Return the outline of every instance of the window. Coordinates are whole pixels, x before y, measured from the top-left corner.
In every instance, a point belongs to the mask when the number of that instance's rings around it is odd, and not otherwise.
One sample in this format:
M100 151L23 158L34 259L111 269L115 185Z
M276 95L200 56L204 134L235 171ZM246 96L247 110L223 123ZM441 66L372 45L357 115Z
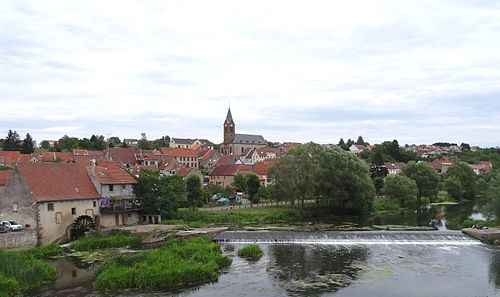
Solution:
M114 191L114 185L110 184L109 187L109 191L112 191L110 192Z
M97 203L95 199L93 202L93 206L94 208L97 207Z
M56 212L55 221L56 219L56 224L60 224L62 221L62 219L63 217L61 212Z
M48 203L47 206L47 211L54 211L54 203Z
M12 205L12 211L14 212L18 212L18 203L16 202L15 201Z
M72 215L76 215L76 208L74 207L75 208L71 208Z
M127 189L126 188L126 185L122 185L121 188L123 190Z

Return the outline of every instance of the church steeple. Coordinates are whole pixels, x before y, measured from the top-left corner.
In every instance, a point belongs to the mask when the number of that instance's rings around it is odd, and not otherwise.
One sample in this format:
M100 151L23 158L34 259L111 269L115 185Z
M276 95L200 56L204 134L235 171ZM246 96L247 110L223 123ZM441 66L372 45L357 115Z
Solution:
M223 130L224 142L225 145L232 143L235 137L235 124L233 120L230 108L229 106L226 118L223 125L224 126Z

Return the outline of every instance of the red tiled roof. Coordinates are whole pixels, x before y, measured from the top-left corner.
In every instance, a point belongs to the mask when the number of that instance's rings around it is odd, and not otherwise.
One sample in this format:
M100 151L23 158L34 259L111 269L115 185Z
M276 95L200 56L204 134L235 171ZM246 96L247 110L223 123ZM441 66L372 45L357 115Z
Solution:
M121 163L135 164L136 162L134 155L134 149L132 148L109 148L107 152L108 158L109 160L113 161L117 161Z
M111 163L107 163L102 166L88 166L87 170L91 175L93 170L95 174L95 177L99 183L106 185L107 184L137 184L137 182L128 172L116 165Z
M259 161L261 162L256 162L252 168L252 172L253 172L258 175L267 175L267 173L272 164L277 160L275 159L267 159L269 160Z
M163 155L178 157L191 157L198 158L198 153L195 151L191 149L183 148L175 148L165 147L161 149Z
M42 152L41 157L41 161L44 162L57 162L55 161L68 162L74 160L74 156L72 152Z
M92 199L99 198L100 196L90 179L84 167L77 164L67 163L36 163L32 164L20 164L18 168L20 173L26 182L29 189L33 194L36 201L56 201L82 199Z
M202 144L197 144L191 147L191 149L195 151L197 151L203 148L205 146Z
M5 186L10 178L12 174L12 171L0 171L0 186Z
M387 169L391 169L395 170L399 169L402 170L404 168L405 164L403 163L385 163L384 165Z
M228 164L224 165L217 166L208 174L211 176L233 176L237 174L240 170L247 170L247 169L246 165L234 164Z
M213 156L216 151L217 150L208 150L200 152L199 157L199 161L202 162L208 161Z
M160 169L154 166L140 165L135 165L132 167L132 171L134 174L138 174L141 170L146 170L156 172L160 170Z
M13 167L17 164L21 155L19 151L0 151L0 165L4 165L8 166Z
M185 165L181 166L176 170L176 175L181 177L185 177L192 173L195 169L195 168L185 166Z

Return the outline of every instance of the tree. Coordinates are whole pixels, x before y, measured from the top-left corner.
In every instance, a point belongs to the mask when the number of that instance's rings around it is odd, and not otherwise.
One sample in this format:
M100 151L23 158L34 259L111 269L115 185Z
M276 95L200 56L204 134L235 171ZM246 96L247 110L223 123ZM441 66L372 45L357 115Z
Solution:
M233 179L233 187L240 191L245 192L247 191L245 180L245 176L242 176L244 175L238 173L238 174L235 175Z
M346 145L349 149L354 143L354 141L349 138L346 144Z
M415 209L417 205L417 195L418 191L416 182L406 176L402 175L396 175L387 177L385 181L385 185L382 191L387 197L395 201L398 201L400 206L404 208Z
M28 133L27 133L25 138L22 143L22 145L20 151L23 154L30 154L34 152L34 149L33 140L30 134Z
M369 211L375 192L372 181L368 177L368 168L361 163L359 159L342 150L336 149L327 149L315 143L308 143L290 149L284 156L271 166L268 174L270 179L274 181L275 194L277 199L286 199L292 202L298 199L302 202L307 199L315 199L318 206L328 207L332 212L355 213L365 213Z
M141 138L138 142L138 148L141 149L145 150L149 150L151 149L151 145L149 141L147 140L145 132L141 134Z
M252 203L256 203L256 195L258 192L260 186L260 182L258 176L254 174L248 174L245 178L245 183L249 198Z
M470 151L470 149L471 149L469 144L467 143L461 143L460 146L461 150L464 151Z
M121 141L119 137L113 136L109 138L108 139L108 146L111 147L119 147L121 143Z
M447 170L445 175L447 179L451 178L455 178L457 180L453 180L454 185L458 188L454 191L455 197L448 191L451 197L455 199L460 200L463 198L471 201L475 199L475 183L477 176L472 169L466 163L460 162L455 162ZM463 191L462 195L459 194Z
M444 183L444 186L449 196L453 199L459 201L463 199L464 197L465 190L459 178L458 178L454 176L447 177Z
M410 178L416 182L417 187L418 191L417 195L418 203L420 204L423 197L428 197L432 202L437 195L439 188L439 177L437 173L433 168L428 165L424 163L418 163L414 161L410 161L407 165L403 172L404 175Z
M144 200L144 210L146 213L159 214L166 218L174 218L178 205L186 200L186 185L182 178L178 176L164 176L156 171L141 170L138 177L136 177L137 183L134 187L134 194L139 198Z
M163 147L169 147L170 142L170 138L167 134L167 136L163 136L160 138L155 140L153 146L156 149L161 149Z
M77 149L79 146L79 139L75 137L69 137L68 135L64 135L63 137L59 139L56 148L59 151L72 151L73 149Z
M349 145L348 147L343 138L340 138L338 145L341 149L348 151L349 149Z
M355 144L360 145L365 145L365 143L362 137L363 136L359 136L356 141Z
M20 149L20 144L19 146L20 139L19 134L15 131L9 130L7 136L4 141L3 144L3 150L6 151L19 151Z
M201 200L202 195L201 182L200 178L196 175L192 174L187 177L186 182L187 199L190 206L195 207Z
M43 140L40 144L42 149L44 149L48 150L50 146L50 144L47 140Z
M383 177L374 177L372 181L373 183L377 194L380 194L381 191L384 186L385 182Z
M124 139L120 146L122 148L128 148L128 146L126 142L125 141Z

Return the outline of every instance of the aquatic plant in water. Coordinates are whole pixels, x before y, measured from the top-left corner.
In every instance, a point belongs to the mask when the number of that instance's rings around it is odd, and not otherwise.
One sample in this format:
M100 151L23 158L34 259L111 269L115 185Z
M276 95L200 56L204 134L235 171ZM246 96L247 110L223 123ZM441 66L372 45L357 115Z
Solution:
M246 258L254 259L258 259L263 256L263 252L258 244L250 244L238 250L238 256Z

